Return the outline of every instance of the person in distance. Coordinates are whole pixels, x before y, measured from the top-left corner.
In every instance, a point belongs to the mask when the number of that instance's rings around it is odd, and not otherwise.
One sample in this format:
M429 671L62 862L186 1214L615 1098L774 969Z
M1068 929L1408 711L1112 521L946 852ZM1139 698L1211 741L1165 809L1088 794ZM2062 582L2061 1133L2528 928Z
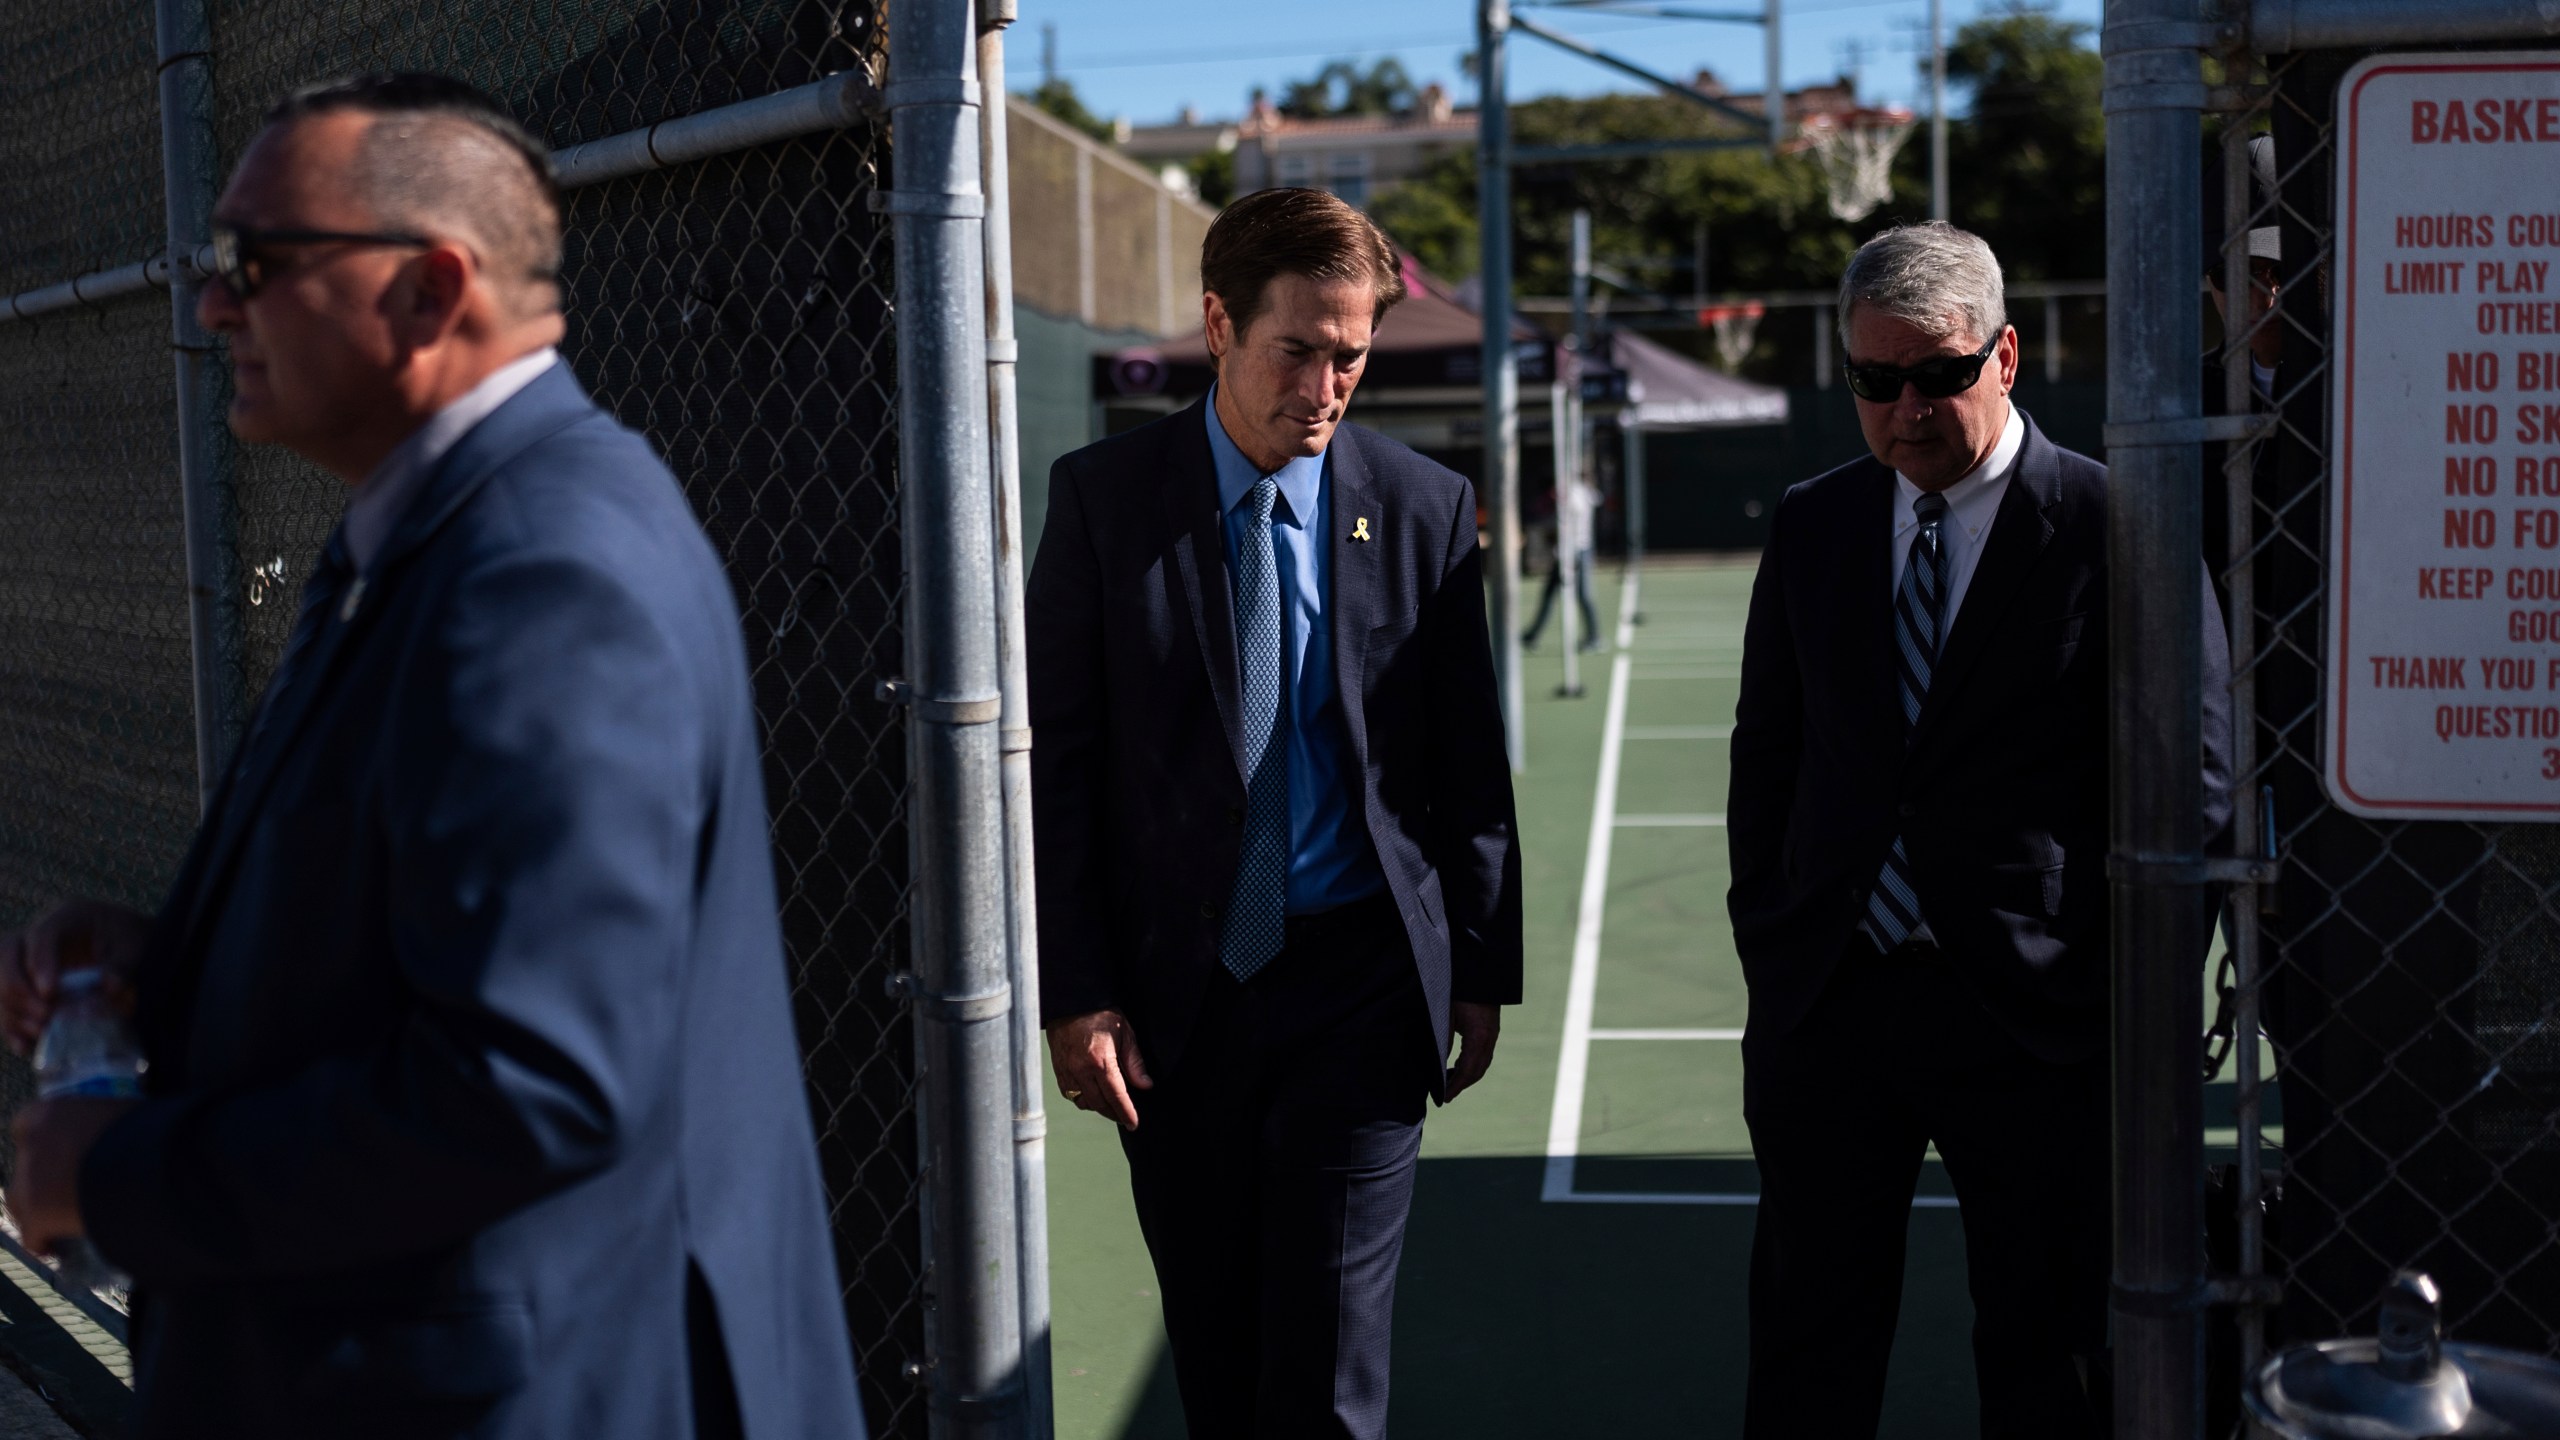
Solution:
M1871 1440L1879 1421L1917 1177L1933 1142L1954 1188L1964 1228L1983 1434L1991 1440L2074 1440L2106 1434L2110 1250L2108 557L2105 467L2053 444L2010 401L2019 359L1997 258L1979 237L1937 221L1883 231L1855 253L1837 304L1847 378L1872 455L1793 487L1781 501L1750 599L1730 770L1730 913L1748 988L1744 1107L1762 1185L1751 1260L1745 1434L1755 1440ZM2228 816L2228 649L2201 563L2203 718L2195 776L2208 839Z
M9 1208L39 1248L80 1236L134 1280L135 1437L859 1438L864 1432L790 1012L745 651L729 583L671 474L646 442L595 407L561 358L561 211L546 150L485 95L435 75L373 75L301 91L272 110L213 211L217 275L204 287L199 319L228 338L236 381L229 422L243 442L282 445L349 482L348 508L311 574L286 652L158 917L77 903L0 942L0 1025L22 1051L42 1032L65 967L95 962L131 978L148 1069L139 1101L62 1098L23 1111Z

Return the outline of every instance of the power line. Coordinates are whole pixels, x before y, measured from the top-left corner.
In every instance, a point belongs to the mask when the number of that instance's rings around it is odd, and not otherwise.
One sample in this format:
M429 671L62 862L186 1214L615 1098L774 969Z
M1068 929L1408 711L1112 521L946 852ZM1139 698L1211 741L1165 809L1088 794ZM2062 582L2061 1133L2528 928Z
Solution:
M1273 52L1265 45L1243 45L1210 49L1157 50L1109 53L1090 59L1067 58L1059 67L1065 72L1141 68L1236 60L1282 60L1361 57L1407 49L1446 46L1468 49L1475 43L1472 34L1436 33L1380 38L1370 43L1351 46L1341 45L1291 52ZM1697 30L1694 22L1656 22L1591 27L1595 33L1617 35L1668 29Z

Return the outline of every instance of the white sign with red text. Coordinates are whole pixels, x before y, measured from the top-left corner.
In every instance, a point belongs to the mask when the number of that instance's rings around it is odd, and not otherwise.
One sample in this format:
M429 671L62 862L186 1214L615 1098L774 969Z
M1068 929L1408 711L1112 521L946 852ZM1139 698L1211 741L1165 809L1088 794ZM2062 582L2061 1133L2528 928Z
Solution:
M2339 89L2333 412L2324 777L2330 796L2347 811L2375 818L2560 820L2560 283L2560 52L2376 55L2350 70Z

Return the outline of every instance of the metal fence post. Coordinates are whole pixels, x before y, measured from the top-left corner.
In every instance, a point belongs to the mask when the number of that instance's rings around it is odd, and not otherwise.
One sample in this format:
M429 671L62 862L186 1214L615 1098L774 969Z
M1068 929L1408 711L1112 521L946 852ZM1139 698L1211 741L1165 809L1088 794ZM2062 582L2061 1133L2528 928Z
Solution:
M1024 1393L1014 1134L1015 1049L1007 969L1004 811L999 740L1001 701L985 335L985 282L975 25L968 0L891 0L888 99L899 188L883 197L895 243L900 445L908 615L908 699L912 709L913 999L921 1065L929 1259L936 1310L928 1377L933 1433L940 1438L1020 1436Z
M199 804L208 807L243 721L243 626L234 529L225 481L220 471L222 417L212 408L216 392L213 338L198 325L195 314L202 278L195 265L195 249L207 236L216 183L216 152L211 119L210 35L203 0L157 0L155 11L179 457L188 580Z
M2194 211L2202 180L2198 131L2207 97L2201 53L2215 38L2195 0L2108 0L2105 11L2108 255L2109 640L2111 659L2113 986L2115 1432L2125 1440L2186 1440L2203 1432L2204 1297L2200 962L2207 942L2201 835L2201 325L2196 293L2203 257Z
M2241 854L2256 850L2261 824L2254 672L2257 656L2256 594L2252 545L2256 445L2233 441L2224 454L2227 554L2208 558L2224 569L2231 638L2234 793L2231 826ZM2234 1068L2237 1213L2235 1267L2244 1280L2264 1275L2264 1209L2257 1201L2263 1189L2260 977L2259 883L2246 881L2232 886L2229 901L2238 920L2229 933L2234 979L2230 1061ZM2249 150L2250 129L2245 116L2226 116L2222 142L2225 226L2222 283L2226 297L2248 297L2254 285L2247 236L2254 220ZM2249 303L2231 298L2224 311L2224 414L2250 415L2254 407ZM2254 1377L2264 1355L2264 1305L2251 1296L2238 1309L2240 1376ZM2226 51L2236 73L2245 76L2250 59L2243 47ZM2263 323L2282 323L2271 313ZM2059 304L2048 298L2049 314Z
M1490 515L1493 643L1510 763L1515 772L1525 768L1525 687L1520 639L1520 548L1518 482L1518 379L1510 332L1512 322L1509 143L1506 43L1510 21L1509 0L1479 0L1477 63L1480 94L1478 161L1484 460L1479 499Z
M1044 1048L1040 1023L1028 703L1023 601L1024 569L1016 376L1018 345L1013 322L1004 30L1018 18L1015 0L982 0L978 43L986 220L987 371L995 531L995 598L1001 691L1000 741L1006 873L1006 922L1012 995L1014 1163L1025 1399L1023 1436L1046 1440L1053 1430L1048 1243L1045 1179ZM1159 247L1166 227L1160 203ZM1169 267L1169 257L1159 254L1159 270Z
M1631 400L1622 414L1621 429L1623 460L1624 502L1626 507L1627 566L1632 571L1640 571L1644 561L1647 539L1647 489L1644 432L1632 422L1634 404Z

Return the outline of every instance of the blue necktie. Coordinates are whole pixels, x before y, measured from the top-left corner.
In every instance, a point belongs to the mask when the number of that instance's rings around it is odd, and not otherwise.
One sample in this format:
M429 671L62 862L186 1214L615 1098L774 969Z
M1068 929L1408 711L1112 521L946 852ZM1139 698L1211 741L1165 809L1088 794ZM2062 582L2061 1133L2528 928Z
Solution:
M1239 981L1248 979L1279 954L1284 942L1286 891L1290 853L1287 730L1283 722L1284 660L1282 609L1272 531L1277 477L1263 476L1248 494L1252 514L1239 547L1236 596L1241 688L1241 722L1252 752L1241 854L1220 942L1220 960Z
M1906 746L1913 736L1944 641L1949 578L1943 526L1949 505L1942 493L1924 493L1913 503L1917 525L1894 606L1897 682ZM1890 951L1903 943L1922 925L1922 914L1903 837L1897 833L1866 904L1866 927L1881 948Z

